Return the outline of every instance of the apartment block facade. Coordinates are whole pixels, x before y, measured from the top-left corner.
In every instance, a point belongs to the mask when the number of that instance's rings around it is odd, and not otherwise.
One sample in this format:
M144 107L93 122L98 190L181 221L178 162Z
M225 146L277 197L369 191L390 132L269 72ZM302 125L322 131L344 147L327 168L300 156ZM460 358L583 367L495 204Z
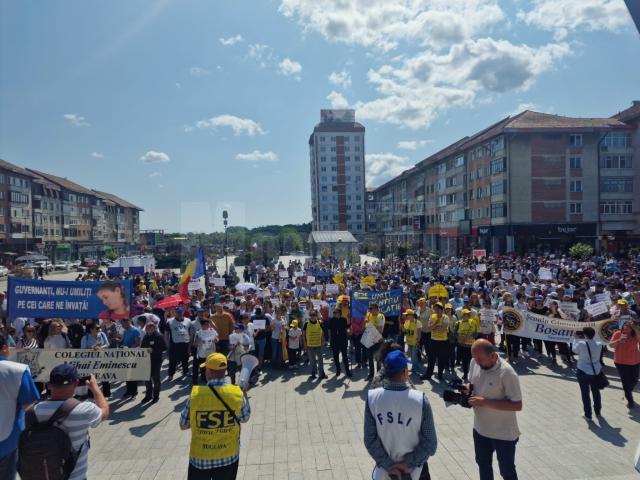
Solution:
M39 251L51 259L60 258L100 257L110 249L120 253L138 252L140 208L112 194L95 191L61 177L32 169L28 169L0 160L0 251L15 253L29 251Z
M423 160L397 177L367 192L367 237L370 248L392 251L401 245L413 250L426 249L449 255L468 253L472 248L483 248L493 253L547 251L563 251L577 241L590 243L602 250L621 251L640 241L640 167L638 159L640 140L640 102L634 102L632 107L609 118L573 118L528 111L506 118L471 136L466 137Z
M365 231L365 168L364 163L365 127L355 121L355 110L321 110L321 122L316 125L309 140L310 160L310 174L312 209L312 230L317 231L326 231L347 230L357 237L363 238Z

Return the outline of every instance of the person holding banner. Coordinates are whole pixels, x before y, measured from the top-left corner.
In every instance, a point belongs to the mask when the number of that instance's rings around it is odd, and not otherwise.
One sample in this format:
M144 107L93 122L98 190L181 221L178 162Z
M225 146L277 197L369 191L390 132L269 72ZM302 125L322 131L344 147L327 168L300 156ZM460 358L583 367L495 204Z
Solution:
M367 329L376 329L379 333L381 337L385 326L385 315L379 312L377 303L373 302L370 302L368 308L365 318L365 333ZM368 373L367 380L370 381L373 379L375 373L374 368L374 360L377 351L383 338L380 337L380 341L366 348L367 352L368 368ZM379 370L381 362L376 361L375 364L376 370Z
M150 349L150 376L149 380L145 382L146 389L144 398L140 402L145 403L151 401L152 404L158 403L161 386L161 380L160 376L163 357L163 352L167 349L165 339L158 331L156 324L152 321L148 321L145 325L145 335L142 340L141 347Z
M137 348L140 346L142 334L139 328L132 325L130 318L121 319L122 326L124 330L122 335L122 339L120 343L120 347L131 348ZM138 390L138 381L126 381L126 390L122 397L124 399L130 398L133 400L137 396Z

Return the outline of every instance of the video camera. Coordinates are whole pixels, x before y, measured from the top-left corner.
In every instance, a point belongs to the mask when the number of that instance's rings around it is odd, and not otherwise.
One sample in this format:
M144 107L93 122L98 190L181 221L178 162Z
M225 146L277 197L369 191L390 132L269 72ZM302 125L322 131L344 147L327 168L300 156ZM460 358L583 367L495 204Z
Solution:
M473 384L469 384L469 388L465 390L465 385L459 380L455 380L447 383L451 388L443 392L443 397L444 401L450 403L459 405L465 408L471 408L471 405L469 404L469 400L473 395Z

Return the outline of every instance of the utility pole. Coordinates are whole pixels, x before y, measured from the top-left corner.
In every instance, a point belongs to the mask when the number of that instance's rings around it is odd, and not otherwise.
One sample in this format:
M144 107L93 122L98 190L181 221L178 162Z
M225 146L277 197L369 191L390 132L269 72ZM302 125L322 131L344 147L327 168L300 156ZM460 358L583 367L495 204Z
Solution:
M223 221L225 237L224 251L225 257L225 275L228 274L228 236L227 232L228 220L228 214L227 210L223 210L222 217L223 215Z

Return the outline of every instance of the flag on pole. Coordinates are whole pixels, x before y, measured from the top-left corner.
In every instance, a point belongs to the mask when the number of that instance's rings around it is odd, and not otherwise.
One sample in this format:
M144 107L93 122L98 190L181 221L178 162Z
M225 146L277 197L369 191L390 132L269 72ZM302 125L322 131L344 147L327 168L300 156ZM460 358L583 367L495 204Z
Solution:
M197 260L192 260L187 266L184 272L179 281L178 286L178 291L180 295L184 300L188 300L189 296L188 287L193 275L196 268Z
M200 248L197 255L195 268L191 279L197 279L206 275L206 267L204 255L204 249Z

